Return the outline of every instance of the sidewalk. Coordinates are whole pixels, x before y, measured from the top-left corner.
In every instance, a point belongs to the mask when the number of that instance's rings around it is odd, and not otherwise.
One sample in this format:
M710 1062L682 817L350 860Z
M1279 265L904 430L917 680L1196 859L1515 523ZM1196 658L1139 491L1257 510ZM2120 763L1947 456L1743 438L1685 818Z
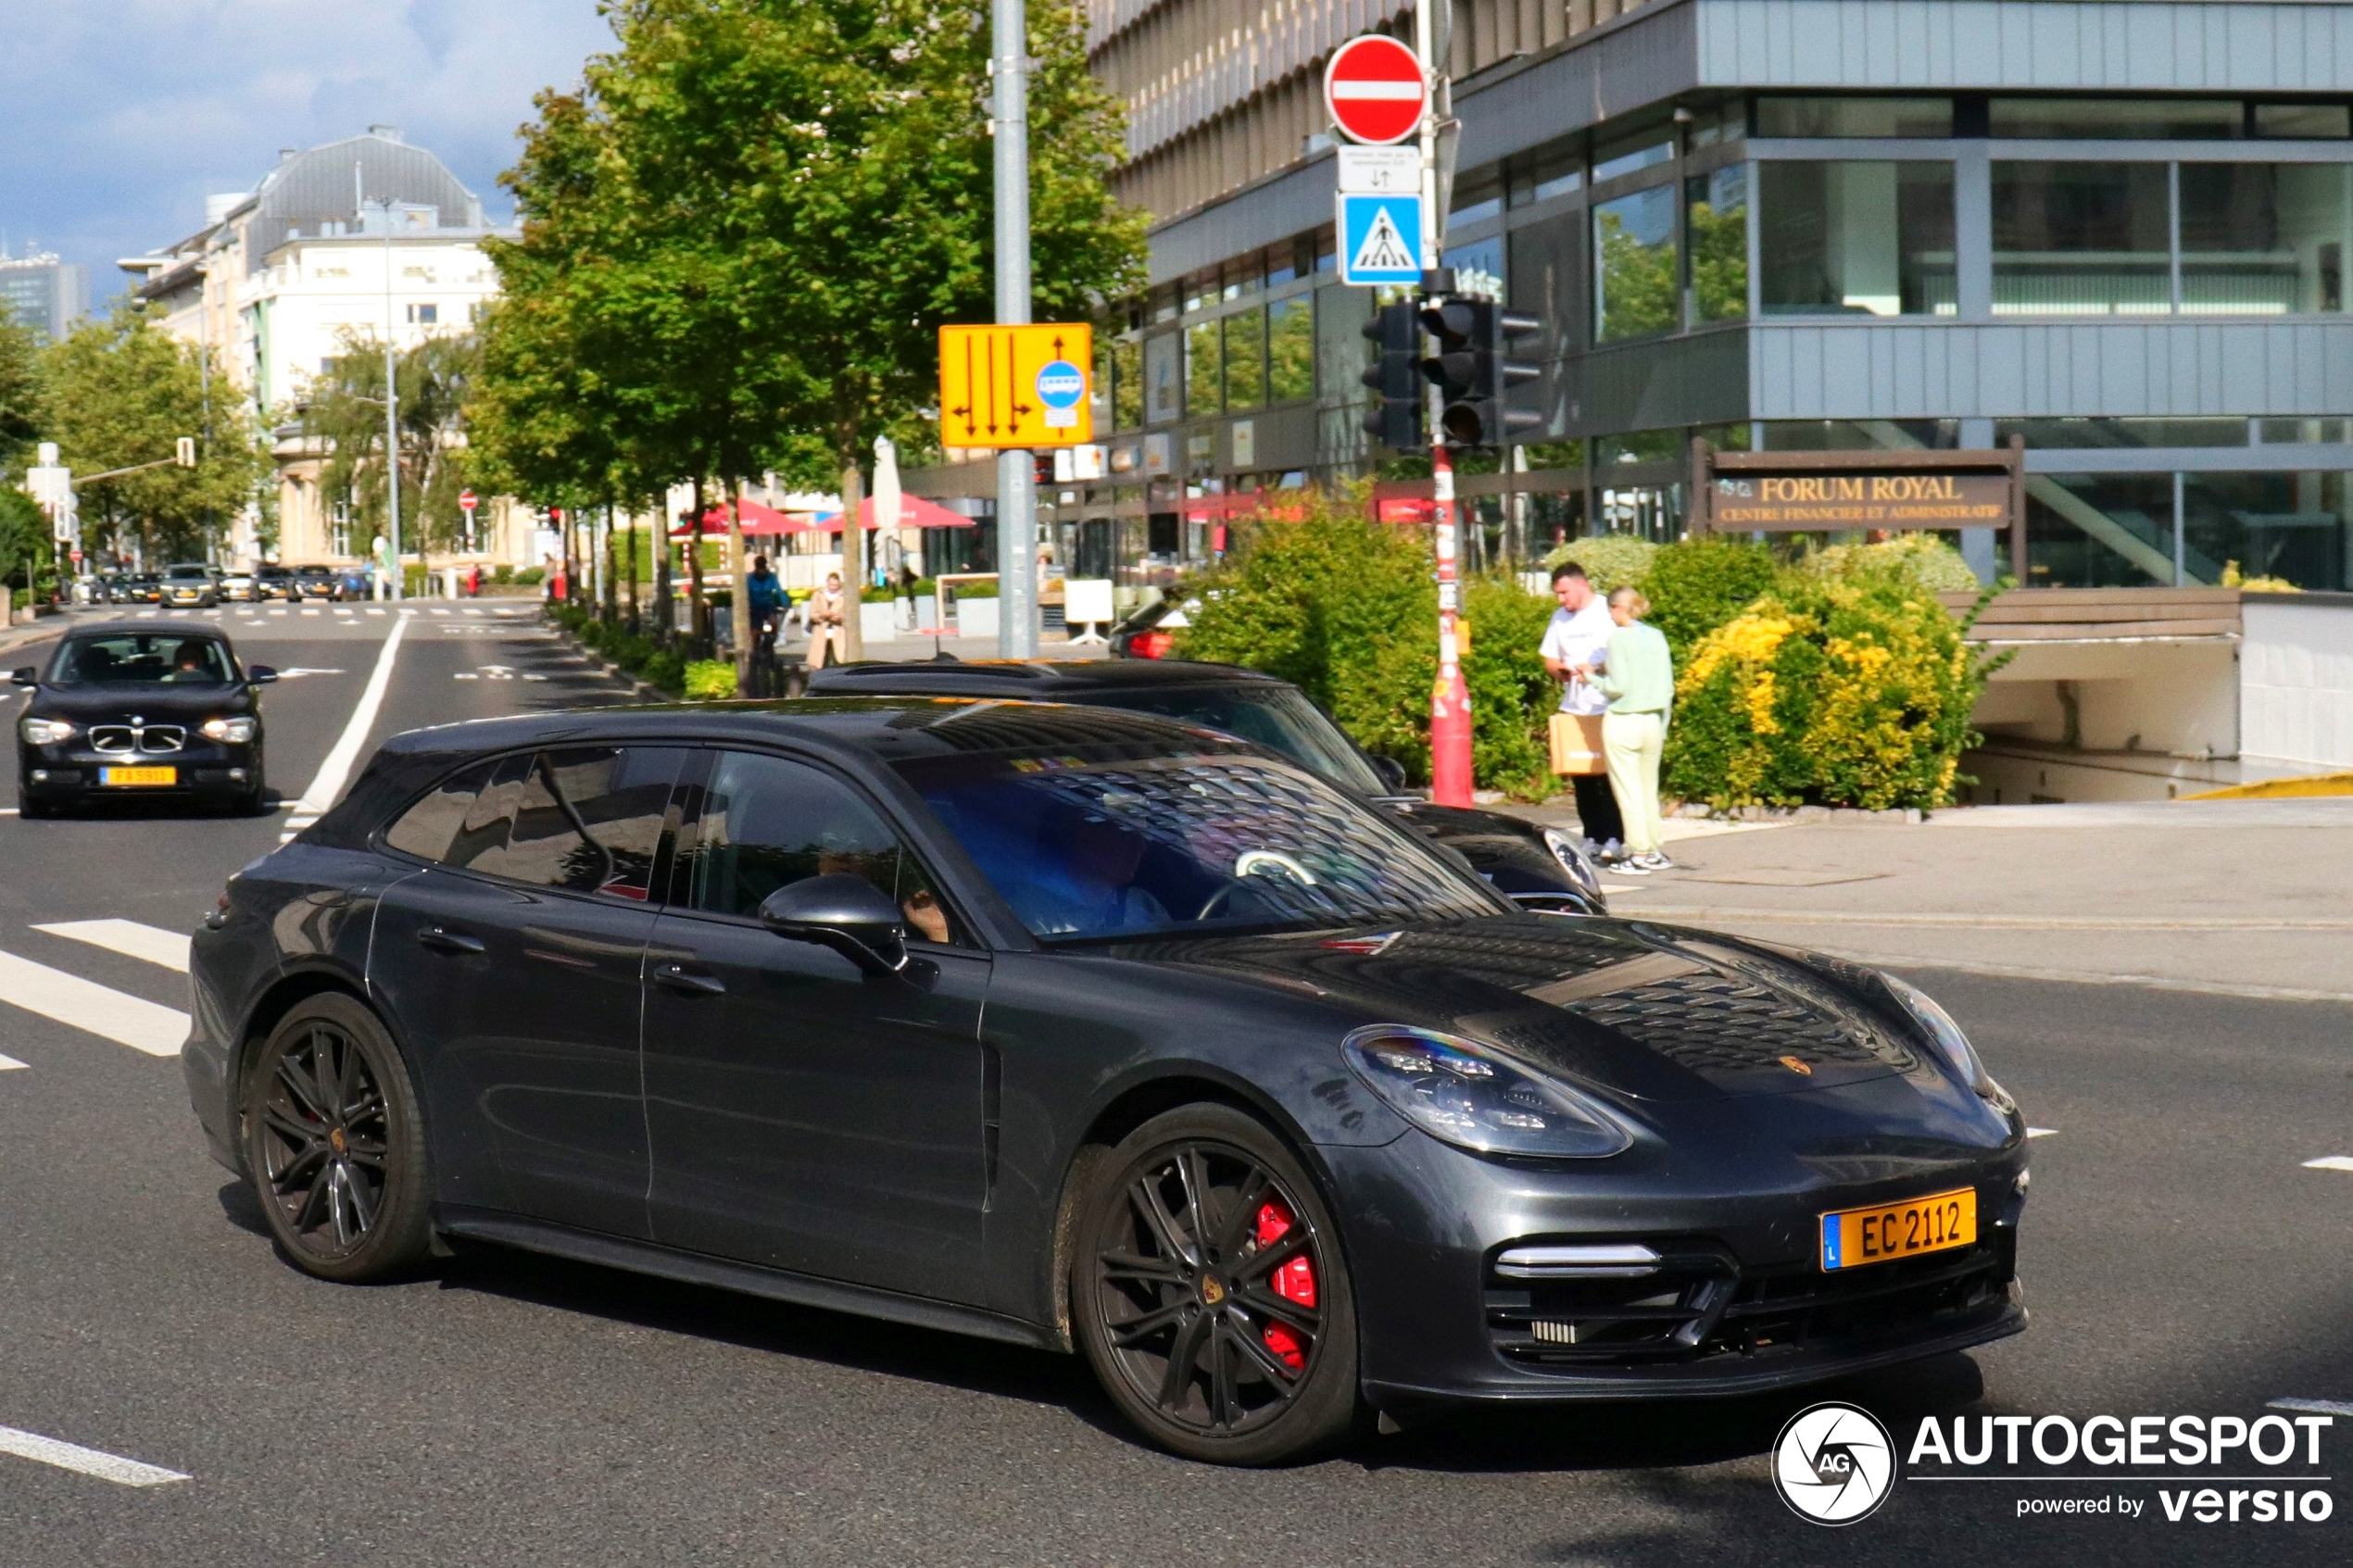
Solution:
M1669 821L1670 851L1682 869L1641 879L1608 877L1613 913L1712 927L1890 965L2147 985L2233 995L2353 1001L2353 798L1993 807L1939 811L1919 825L1867 822L1783 826ZM1574 822L1573 812L1543 807L1513 809L1534 820Z

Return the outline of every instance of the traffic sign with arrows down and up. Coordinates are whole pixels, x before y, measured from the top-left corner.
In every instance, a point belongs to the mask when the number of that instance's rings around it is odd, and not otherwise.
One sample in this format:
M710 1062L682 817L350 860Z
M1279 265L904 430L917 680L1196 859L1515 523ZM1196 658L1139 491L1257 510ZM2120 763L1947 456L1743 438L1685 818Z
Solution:
M943 446L1045 448L1092 442L1092 338L1088 323L1023 325L952 325L940 328L940 437Z

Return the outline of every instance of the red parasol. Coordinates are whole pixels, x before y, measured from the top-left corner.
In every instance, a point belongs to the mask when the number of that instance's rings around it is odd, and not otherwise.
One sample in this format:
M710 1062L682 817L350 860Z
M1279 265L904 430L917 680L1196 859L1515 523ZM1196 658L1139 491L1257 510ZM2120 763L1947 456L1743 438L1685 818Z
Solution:
M977 526L975 521L920 496L901 495L899 526L904 528L958 528ZM839 532L841 513L837 510L817 514L807 527L826 532ZM876 527L874 497L868 496L860 501L860 518L862 525L870 531Z

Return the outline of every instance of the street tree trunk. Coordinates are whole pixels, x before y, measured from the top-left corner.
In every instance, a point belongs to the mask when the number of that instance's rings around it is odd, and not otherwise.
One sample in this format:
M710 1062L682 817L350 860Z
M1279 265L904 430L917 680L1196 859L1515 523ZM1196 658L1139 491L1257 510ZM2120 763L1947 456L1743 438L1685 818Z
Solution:
M859 514L862 499L862 474L854 460L845 468L842 478L843 562L847 604L843 629L845 662L862 661L862 595L865 579L864 530Z
M728 535L728 556L733 585L731 596L730 620L736 659L738 695L749 695L751 688L751 664L753 638L748 592L748 566L741 512L743 487L740 478L729 481L730 492Z

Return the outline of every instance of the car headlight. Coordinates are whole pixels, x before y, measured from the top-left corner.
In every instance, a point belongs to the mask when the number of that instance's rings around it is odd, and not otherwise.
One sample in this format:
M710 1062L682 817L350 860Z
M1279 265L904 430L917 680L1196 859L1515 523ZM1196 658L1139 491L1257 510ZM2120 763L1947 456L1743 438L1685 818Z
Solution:
M256 730L256 721L250 717L217 718L206 721L202 727L203 734L212 740L228 744L247 744L253 739Z
M1882 985L1948 1058L1974 1092L2007 1111L2016 1110L2015 1101L1990 1075L1958 1024L1941 1006L1919 988L1891 974L1880 974Z
M27 717L20 721L20 733L27 743L35 746L47 746L62 744L69 740L74 733L73 726L68 722L44 719Z
M1620 1153L1633 1142L1629 1132L1575 1091L1491 1048L1456 1037L1403 1025L1377 1025L1354 1031L1343 1043L1343 1054L1353 1071L1388 1105L1430 1135L1461 1148L1487 1153L1547 1157L1600 1158Z
M1547 827L1542 830L1543 841L1554 858L1575 883L1586 892L1598 896L1601 891L1598 874L1592 861L1579 843L1556 828Z

